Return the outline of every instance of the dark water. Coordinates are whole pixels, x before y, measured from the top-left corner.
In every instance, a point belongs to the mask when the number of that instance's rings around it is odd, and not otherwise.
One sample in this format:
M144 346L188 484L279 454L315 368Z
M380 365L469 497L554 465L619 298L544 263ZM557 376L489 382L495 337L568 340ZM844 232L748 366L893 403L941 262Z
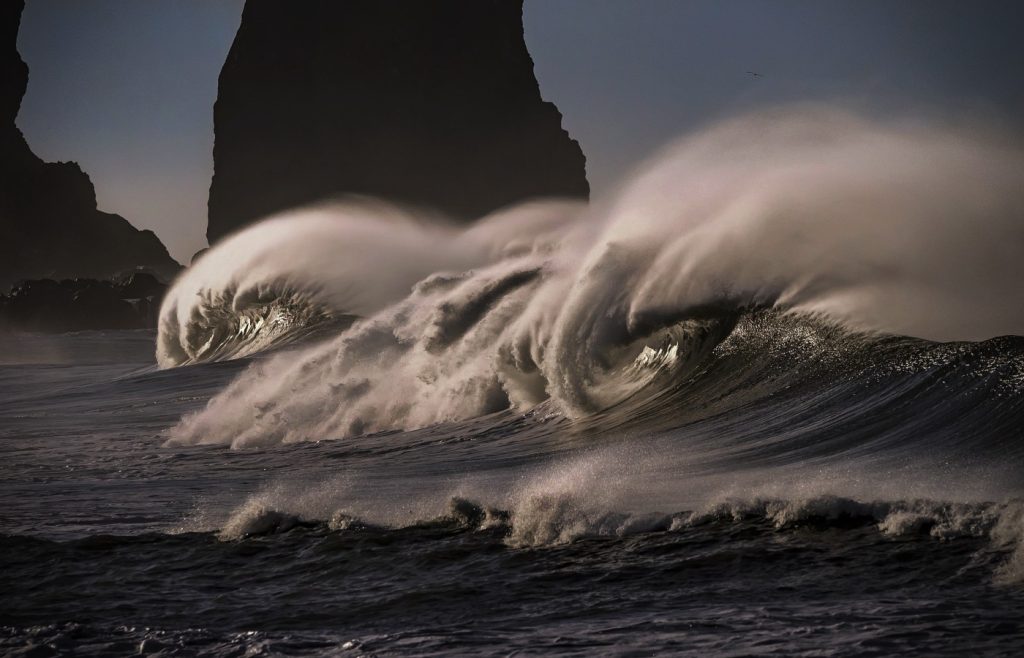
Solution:
M978 343L938 344L900 338L866 338L769 314L730 321L632 397L590 417L570 422L542 405L525 414L508 411L422 429L250 449L165 445L166 431L246 369L251 361L212 363L159 371L151 365L154 336L145 332L7 337L0 369L0 566L0 648L9 655L561 654L840 655L1021 655L1024 640L1024 339L1009 337Z
M927 538L887 539L871 526L796 528L780 532L764 520L718 521L674 532L656 529L630 537L581 539L565 546L520 550L506 547L501 530L480 531L454 521L428 523L398 530L360 529L338 532L321 526L225 544L208 534L115 536L103 535L63 542L21 537L5 539L2 555L21 591L5 595L7 649L29 642L66 649L125 652L177 649L232 654L326 652L351 647L352 653L494 653L517 649L575 654L636 651L709 652L720 654L828 652L885 655L898 651L958 654L970 650L1009 655L1020 649L1022 597L1018 591L990 585L991 568L998 560L979 539L962 539L947 545Z

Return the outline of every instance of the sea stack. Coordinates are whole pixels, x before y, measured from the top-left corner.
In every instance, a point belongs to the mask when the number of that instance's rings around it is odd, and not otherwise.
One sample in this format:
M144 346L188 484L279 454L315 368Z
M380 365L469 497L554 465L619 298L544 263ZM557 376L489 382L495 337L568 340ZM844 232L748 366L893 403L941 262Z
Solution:
M300 3L248 0L234 41L221 73L215 111L214 175L210 192L207 236L210 243L270 213L316 201L349 195L371 196L437 212L457 221L469 221L509 204L537 197L588 197L583 150L562 127L559 109L542 99L524 39L521 0L312 0Z
M73 162L46 163L33 153L15 122L28 81L28 68L17 51L17 36L24 0L4 0L0 5L0 182L0 293L21 279L88 277L105 279L142 269L148 270L165 279L170 279L180 268L151 230L138 231L123 217L98 211L94 188L88 176Z

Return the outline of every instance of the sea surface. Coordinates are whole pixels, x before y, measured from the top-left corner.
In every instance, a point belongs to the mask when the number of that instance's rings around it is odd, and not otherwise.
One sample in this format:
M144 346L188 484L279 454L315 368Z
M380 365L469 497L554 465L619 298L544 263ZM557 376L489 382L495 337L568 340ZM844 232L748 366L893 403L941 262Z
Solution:
M167 428L205 402L259 357L158 371L152 364L153 332L97 332L55 336L9 335L0 377L0 482L1 652L10 655L399 655L520 653L645 655L658 652L699 655L1019 655L1024 645L1024 595L1020 543L1024 517L1019 476L1024 450L1024 339L1008 338L976 344L929 344L899 338L872 342L836 372L794 372L804 356L795 347L762 359L719 348L695 381L680 381L662 399L578 425L541 413L505 413L417 430L240 450L223 445L164 446ZM889 492L914 480L927 483L921 495L895 499Z
M797 107L727 120L682 139L613 193L592 202L534 201L461 225L381 202L358 199L292 210L218 242L178 277L163 300L157 331L0 335L0 655L411 655L1024 656L1024 150L993 132L956 123L882 121L831 108Z

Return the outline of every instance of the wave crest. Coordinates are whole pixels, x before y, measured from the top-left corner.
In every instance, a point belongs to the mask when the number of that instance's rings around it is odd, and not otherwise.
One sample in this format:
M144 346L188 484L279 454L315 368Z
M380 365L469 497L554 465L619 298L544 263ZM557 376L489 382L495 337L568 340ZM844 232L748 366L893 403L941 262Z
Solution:
M491 216L469 229L413 221L411 214L381 205L327 209L257 225L214 248L177 282L161 313L160 360L164 366L252 351L209 347L213 335L258 348L326 318L356 315L360 319L333 340L246 371L204 411L185 419L171 431L171 444L222 443L245 446L347 436L388 429L406 429L542 404L576 419L612 408L644 391L656 396L737 343L737 320L747 332L762 318L788 313L800 322L773 322L795 336L822 341L814 351L820 356L864 348L858 335L899 334L929 339L974 340L1024 331L1024 307L1005 301L1019 298L1024 269L1016 245L1024 244L1024 158L1019 150L976 131L921 124L886 125L825 108L798 108L727 121L680 142L623 188L617 197L587 209L569 203L535 203ZM268 310L299 299L307 306L295 324L267 322ZM238 318L254 311L240 299L258 299L256 315L243 332ZM750 316L750 310L768 308L776 315Z

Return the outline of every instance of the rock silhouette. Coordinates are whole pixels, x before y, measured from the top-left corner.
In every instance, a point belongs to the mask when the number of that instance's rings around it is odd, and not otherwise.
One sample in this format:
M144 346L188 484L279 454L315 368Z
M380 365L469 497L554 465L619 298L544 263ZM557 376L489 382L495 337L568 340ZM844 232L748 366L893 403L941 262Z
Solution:
M247 0L237 34L221 73L215 111L214 176L210 190L208 236L210 243L269 213L334 196L350 194L373 196L434 210L464 222L520 200L548 196L587 197L589 192L581 146L561 128L561 115L553 104L543 101L523 36L522 0L312 0L300 3Z
M45 277L55 278L78 277L106 278L143 268L169 280L180 268L152 231L136 229L121 216L98 211L94 188L88 176L73 162L45 163L32 152L15 122L28 79L28 68L16 50L17 35L24 0L6 0L0 5L0 182L0 291L5 291L18 280Z
M117 280L73 279L59 281L44 279L23 281L14 287L8 295L0 295L0 329L10 329L34 331L74 331L104 329L133 329L156 328L160 304L167 287L149 273L137 272Z

